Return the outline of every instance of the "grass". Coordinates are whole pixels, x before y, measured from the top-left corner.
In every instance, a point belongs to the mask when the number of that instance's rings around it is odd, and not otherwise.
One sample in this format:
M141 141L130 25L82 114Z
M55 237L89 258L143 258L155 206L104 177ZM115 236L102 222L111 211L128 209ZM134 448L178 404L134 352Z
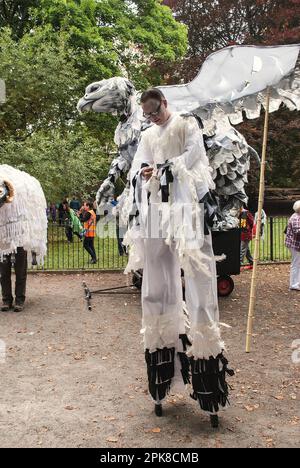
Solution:
M50 223L48 231L48 252L43 269L48 270L71 270L82 269L87 270L104 269L124 269L127 262L127 256L119 257L117 240L112 238L95 238L95 245L98 261L97 265L90 265L88 262L90 258L79 239L75 236L72 244L67 242L64 228L54 224ZM287 217L275 217L272 222L269 217L265 233L265 239L260 241L260 262L273 261L290 261L290 253L284 244L285 237L284 232L288 219ZM255 252L253 242L250 245L251 253ZM271 229L274 233L271 237ZM273 242L270 241L273 236ZM270 247L273 243L273 248Z
M274 217L267 219L267 227L266 225L264 240L260 240L260 250L259 254L260 261L264 262L269 261L289 261L291 258L290 251L285 246L285 236L284 231L287 225L288 221L288 217ZM253 255L254 249L254 242L252 241L250 245L250 249ZM270 235L272 231L273 235Z
M94 265L89 264L90 257L83 247L83 242L81 242L77 236L74 236L73 242L69 243L66 238L64 227L52 224L49 224L48 235L48 253L43 268L46 270L66 270L83 269L87 270L102 269L123 269L127 262L127 256L121 257L118 251L117 239L109 238L100 238L96 237L94 242L98 263Z

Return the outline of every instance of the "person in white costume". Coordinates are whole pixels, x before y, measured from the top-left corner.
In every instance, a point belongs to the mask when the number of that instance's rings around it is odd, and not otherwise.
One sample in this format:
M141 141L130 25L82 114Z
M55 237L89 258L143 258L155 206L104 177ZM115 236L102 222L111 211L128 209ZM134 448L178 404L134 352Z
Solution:
M27 270L27 264L33 264L42 263L47 251L47 232L46 199L39 181L28 174L5 164L0 166L0 280L3 302L0 310L7 313L12 307L15 312L21 312L24 306L26 290ZM16 278L15 293L15 304L13 308L13 295L11 275L13 266Z
M162 402L170 389L177 366L181 371L184 383L189 383L191 371L194 399L199 401L200 407L211 415L213 425L217 424L217 411L227 405L228 389L225 379L225 372L233 374L227 367L228 362L223 355L224 344L220 335L215 261L210 233L204 219L206 197L214 185L204 147L202 133L194 116L170 113L165 97L159 89L152 89L143 93L141 100L144 116L156 124L144 132L135 157L134 166L138 164L140 168L132 182L135 189L135 199L139 212L139 227L141 239L133 241L133 256L137 255L136 243L143 252L143 274L142 297L144 346L148 371L149 391L156 404L155 411L158 416L162 414ZM188 322L182 295L181 267L184 271L186 308L189 316ZM127 272L135 263L135 259L130 258ZM157 219L163 220L157 228Z

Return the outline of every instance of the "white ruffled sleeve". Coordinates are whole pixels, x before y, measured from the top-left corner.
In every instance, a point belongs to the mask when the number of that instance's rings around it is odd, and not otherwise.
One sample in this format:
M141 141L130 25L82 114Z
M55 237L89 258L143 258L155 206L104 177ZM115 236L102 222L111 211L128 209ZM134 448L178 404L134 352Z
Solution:
M204 144L202 131L199 126L195 118L193 116L185 118L185 128L184 132L185 134L185 148L183 153L178 157L173 159L180 158L188 170L191 170L199 160L207 164L208 166L208 160L205 149Z
M154 164L153 156L149 143L149 137L146 130L142 135L140 143L139 143L137 151L134 158L132 167L131 172L133 178L136 174L141 168L143 164L148 165L150 166Z

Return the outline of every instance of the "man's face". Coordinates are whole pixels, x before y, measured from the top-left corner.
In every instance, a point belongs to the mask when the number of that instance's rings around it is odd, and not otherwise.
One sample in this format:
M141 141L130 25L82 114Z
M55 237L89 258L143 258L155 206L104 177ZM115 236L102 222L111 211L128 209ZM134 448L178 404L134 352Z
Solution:
M164 125L164 124L168 119L170 115L167 105L167 101L165 100L160 101L155 99L150 99L143 103L142 106L143 112L145 117L152 122L159 126Z

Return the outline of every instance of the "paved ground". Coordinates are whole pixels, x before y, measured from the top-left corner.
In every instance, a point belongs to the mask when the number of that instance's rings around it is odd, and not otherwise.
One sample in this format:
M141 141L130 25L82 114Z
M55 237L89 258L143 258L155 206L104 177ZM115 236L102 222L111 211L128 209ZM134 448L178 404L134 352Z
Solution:
M31 275L29 279L27 310L18 315L11 313L0 315L0 338L6 342L6 361L0 364L1 378L0 409L1 426L0 447L224 447L300 447L300 365L292 362L292 341L300 338L300 293L287 291L288 266L260 267L260 298L258 302L252 354L245 354L245 333L249 291L250 273L245 271L236 281L236 289L231 297L220 301L222 322L232 325L232 329L224 328L223 333L227 346L230 363L236 370L236 376L231 379L231 408L221 415L221 428L216 431L211 429L206 416L201 413L196 404L188 395L188 391L171 395L165 407L165 416L161 418L154 417L152 405L146 390L146 376L140 334L140 296L99 296L94 299L94 309L90 312L85 307L81 283L84 278L94 287L126 284L126 279L122 274L52 275Z

